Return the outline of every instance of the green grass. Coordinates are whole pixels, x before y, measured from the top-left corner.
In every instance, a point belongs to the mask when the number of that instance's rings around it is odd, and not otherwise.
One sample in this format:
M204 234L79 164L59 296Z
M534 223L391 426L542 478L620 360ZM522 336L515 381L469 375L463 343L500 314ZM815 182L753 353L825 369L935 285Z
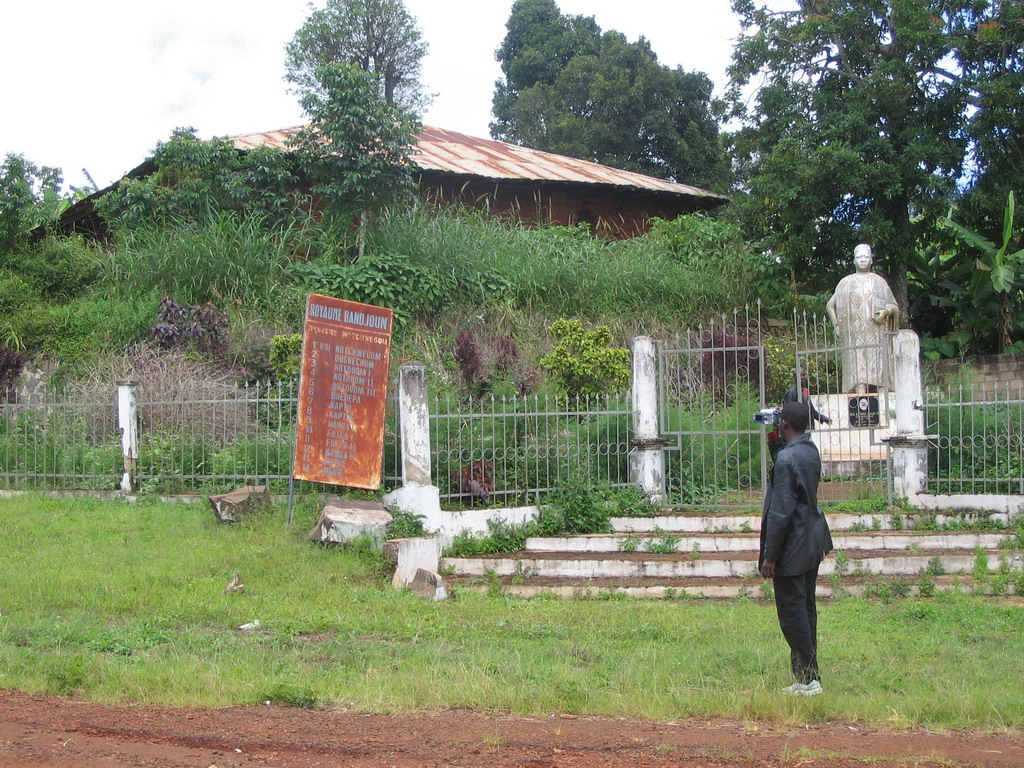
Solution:
M281 507L233 527L217 523L206 505L128 504L88 499L57 500L32 495L0 500L0 687L108 701L209 705L253 704L268 700L297 706L339 704L377 713L459 706L531 714L569 712L668 720L691 714L804 723L837 720L947 728L1024 726L1024 703L1019 694L1019 660L1024 650L1024 608L963 595L878 602L851 598L822 604L820 610L821 661L827 695L797 702L778 695L787 682L788 657L772 605L751 601L520 600L462 592L453 600L435 604L389 588L387 575L374 555L312 544L303 535L317 515L313 505L299 505L294 529L287 530ZM235 572L246 586L243 594L222 591ZM235 628L256 618L262 627L251 634Z

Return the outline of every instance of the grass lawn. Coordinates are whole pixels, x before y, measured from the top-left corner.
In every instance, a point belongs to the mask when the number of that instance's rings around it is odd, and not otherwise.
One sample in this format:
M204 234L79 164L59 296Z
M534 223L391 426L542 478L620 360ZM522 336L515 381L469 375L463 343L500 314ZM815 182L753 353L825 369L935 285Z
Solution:
M669 720L693 714L796 722L844 720L899 726L1018 728L1024 726L1024 687L1019 666L1024 655L1024 607L961 594L886 602L847 598L820 604L819 639L825 696L793 701L777 693L788 680L788 653L771 605L752 601L523 600L459 592L453 600L434 604L390 588L385 564L377 555L315 545L304 538L318 511L300 504L290 531L281 507L236 526L220 525L207 505L66 500L30 495L0 501L0 687L108 701L206 705L275 703L338 705L379 713L462 707L530 714L566 712ZM234 573L245 583L245 593L223 591ZM257 618L262 626L251 634L235 629Z

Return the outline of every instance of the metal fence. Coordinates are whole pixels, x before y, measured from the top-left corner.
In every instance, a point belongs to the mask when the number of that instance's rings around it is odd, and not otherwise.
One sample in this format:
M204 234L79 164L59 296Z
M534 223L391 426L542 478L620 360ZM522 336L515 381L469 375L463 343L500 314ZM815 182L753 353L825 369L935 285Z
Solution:
M533 396L519 397L435 398L430 404L433 482L440 490L442 499L466 505L498 501L510 504L528 503L561 484L584 476L603 485L622 486L629 484L628 458L634 415L629 394L593 396Z
M138 417L138 459L135 473L142 490L165 494L204 492L213 493L248 484L267 485L274 493L287 490L295 444L297 385L291 382L267 382L234 386L218 385L187 399L151 400L141 396L136 402ZM121 432L117 423L116 388L111 387L109 402L82 402L51 392L22 404L9 394L0 405L0 487L12 489L91 490L118 490L124 467ZM397 395L389 394L384 443L384 487L397 487L401 482L396 423ZM301 491L320 490L319 484L297 483Z
M838 501L883 495L892 502L891 465L889 446L885 440L895 432L894 399L888 389L881 388L876 392L852 394L842 390L844 358L859 351L879 357L882 381L890 381L892 334L885 334L883 343L843 348L830 318L807 313L794 314L795 371L792 383L799 381L799 398L804 399L804 389L813 408L812 414L817 413L829 422L810 419L811 437L820 450L823 468L818 497L821 502Z
M724 315L659 346L659 429L665 441L666 504L676 507L745 507L760 505L767 469L765 430L752 419L765 405L766 357L762 337L759 306Z
M112 387L107 402L69 401L50 391L39 393L28 403L18 403L13 392L0 392L0 487L7 489L116 489L123 467L120 432L116 422L115 394Z
M928 388L925 409L926 433L934 436L929 449L929 492L948 494L1024 494L1024 386L1018 383L978 387L961 385Z

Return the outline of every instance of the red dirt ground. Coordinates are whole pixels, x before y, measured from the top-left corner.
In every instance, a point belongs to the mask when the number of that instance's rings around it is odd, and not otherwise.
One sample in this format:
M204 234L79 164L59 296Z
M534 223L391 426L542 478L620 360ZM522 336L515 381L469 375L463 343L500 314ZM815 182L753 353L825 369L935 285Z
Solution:
M509 768L641 767L676 768L947 768L954 766L1018 767L1024 765L1024 733L889 731L837 723L808 726L753 725L723 720L685 719L671 724L570 716L530 718L456 710L412 715L365 715L338 709L306 710L268 706L215 709L179 709L130 705L110 706L72 699L30 696L16 691L0 691L0 766L23 768L145 768L308 768L314 766Z

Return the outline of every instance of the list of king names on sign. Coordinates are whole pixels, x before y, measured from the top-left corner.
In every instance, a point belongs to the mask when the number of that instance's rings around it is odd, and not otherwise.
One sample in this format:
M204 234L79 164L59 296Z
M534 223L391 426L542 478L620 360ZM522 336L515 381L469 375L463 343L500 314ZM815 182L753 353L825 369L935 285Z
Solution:
M307 300L300 379L299 411L293 476L297 479L375 490L380 485L387 384L393 314L390 309L310 293Z

